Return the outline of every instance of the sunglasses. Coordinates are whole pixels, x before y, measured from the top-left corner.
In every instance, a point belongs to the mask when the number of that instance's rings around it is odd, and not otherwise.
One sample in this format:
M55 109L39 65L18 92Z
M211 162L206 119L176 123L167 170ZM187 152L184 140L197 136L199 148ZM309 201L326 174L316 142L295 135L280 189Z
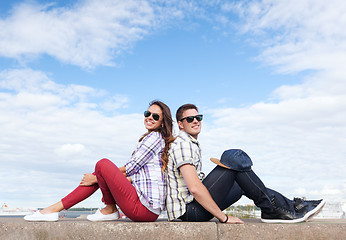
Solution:
M155 121L158 121L160 118L159 114L155 113L151 113L150 111L145 111L144 113L144 117L149 117L151 114L152 116Z
M200 122L201 120L202 122L203 116L202 114L194 116L189 116L181 119L178 121L183 121L185 118L188 123L192 123L194 120L195 117L196 119L196 120Z

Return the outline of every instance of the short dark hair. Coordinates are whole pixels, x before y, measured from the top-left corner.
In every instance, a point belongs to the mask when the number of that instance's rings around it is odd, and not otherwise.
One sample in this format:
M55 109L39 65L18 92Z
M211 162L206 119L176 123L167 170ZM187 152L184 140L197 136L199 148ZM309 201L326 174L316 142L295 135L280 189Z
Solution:
M189 109L196 109L194 110L198 111L197 105L196 107L194 104L185 104L181 106L180 106L177 111L176 114L176 118L177 122L181 120L183 116L183 112Z

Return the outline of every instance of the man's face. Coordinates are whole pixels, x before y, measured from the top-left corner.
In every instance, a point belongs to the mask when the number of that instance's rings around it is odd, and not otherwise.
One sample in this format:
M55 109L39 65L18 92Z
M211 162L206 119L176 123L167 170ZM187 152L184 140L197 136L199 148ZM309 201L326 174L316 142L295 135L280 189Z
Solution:
M199 132L200 134L201 128L201 122L197 121L197 120L195 117L191 123L188 123L186 119L182 120L183 121L178 121L178 125L180 129L180 130L184 131L189 134L193 137L197 139ZM197 110L193 109L188 109L183 112L183 114L182 118L185 118L191 116L195 116L199 114Z

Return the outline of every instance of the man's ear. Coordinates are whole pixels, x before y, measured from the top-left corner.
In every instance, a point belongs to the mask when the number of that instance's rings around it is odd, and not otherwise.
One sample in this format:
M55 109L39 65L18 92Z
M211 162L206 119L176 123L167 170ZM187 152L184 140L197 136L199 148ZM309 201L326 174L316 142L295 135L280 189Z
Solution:
M180 130L184 129L184 127L182 121L178 121L177 124L178 122L178 126Z

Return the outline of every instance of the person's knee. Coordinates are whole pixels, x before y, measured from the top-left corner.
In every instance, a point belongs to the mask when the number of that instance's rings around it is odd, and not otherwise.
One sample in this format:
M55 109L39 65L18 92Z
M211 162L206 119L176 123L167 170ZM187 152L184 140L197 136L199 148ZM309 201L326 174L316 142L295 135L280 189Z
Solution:
M95 170L96 171L104 167L104 166L108 166L111 162L112 163L109 159L104 158L100 160L96 163Z

